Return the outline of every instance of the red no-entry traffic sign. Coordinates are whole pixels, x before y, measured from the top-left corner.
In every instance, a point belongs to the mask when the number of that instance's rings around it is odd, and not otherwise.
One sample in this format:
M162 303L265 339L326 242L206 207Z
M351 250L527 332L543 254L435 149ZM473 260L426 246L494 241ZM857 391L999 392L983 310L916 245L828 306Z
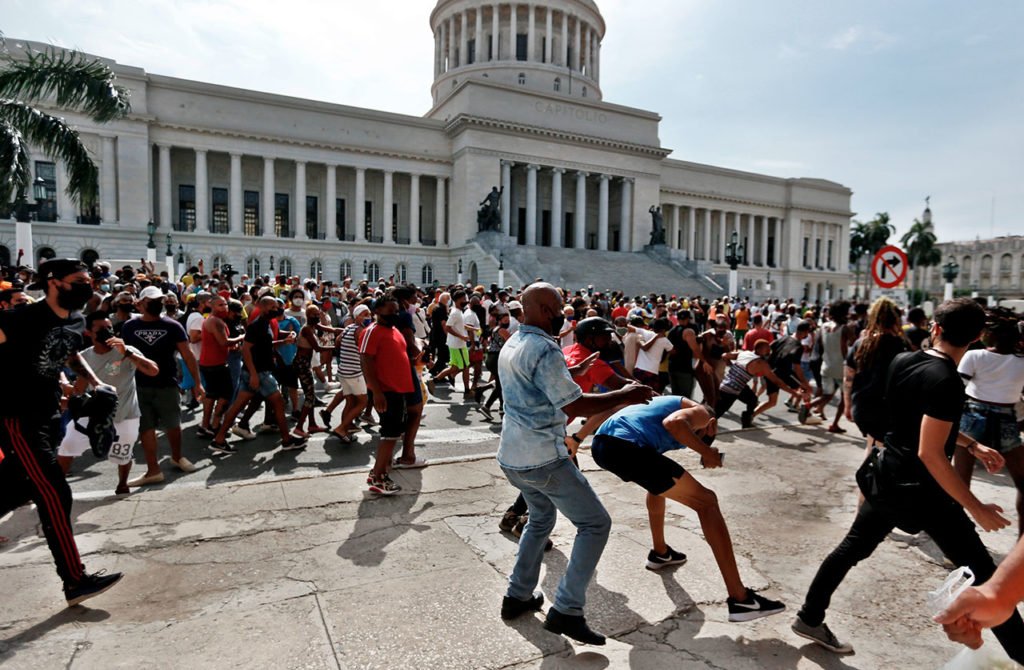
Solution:
M892 245L884 247L874 256L871 266L872 278L879 287L885 289L890 289L903 282L907 275L909 265L907 256L902 249Z

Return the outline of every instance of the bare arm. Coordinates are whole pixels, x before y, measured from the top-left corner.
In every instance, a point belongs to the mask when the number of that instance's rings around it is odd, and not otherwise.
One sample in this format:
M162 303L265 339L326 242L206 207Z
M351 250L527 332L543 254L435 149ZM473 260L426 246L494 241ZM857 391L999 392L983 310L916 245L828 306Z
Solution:
M94 388L103 385L86 361L82 358L77 351L69 356L66 362L67 367L71 369L79 379L84 379L88 385Z
M192 375L201 395L203 392L199 368L194 356L188 344L184 342L179 342L177 346L179 351L186 366Z
M665 418L662 425L677 442L699 454L704 461L705 467L713 468L721 465L720 454L718 450L705 444L695 433L694 426L709 426L714 421L703 405L698 405L681 409Z
M649 341L640 343L640 348L644 351L648 351L653 346L656 341L664 336L662 333L658 333L652 338Z
M647 403L653 396L653 390L649 387L637 384L629 384L621 389L601 394L585 394L561 408L563 412L570 416L583 416L588 417L605 412L625 404L632 404Z

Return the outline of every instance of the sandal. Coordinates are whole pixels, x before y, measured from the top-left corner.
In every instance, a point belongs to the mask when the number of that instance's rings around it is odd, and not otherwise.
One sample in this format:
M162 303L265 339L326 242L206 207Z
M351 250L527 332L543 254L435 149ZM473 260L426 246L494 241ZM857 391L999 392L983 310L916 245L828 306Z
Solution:
M322 426L317 425L317 426L310 427L307 433L311 435L318 433L328 432L328 427Z

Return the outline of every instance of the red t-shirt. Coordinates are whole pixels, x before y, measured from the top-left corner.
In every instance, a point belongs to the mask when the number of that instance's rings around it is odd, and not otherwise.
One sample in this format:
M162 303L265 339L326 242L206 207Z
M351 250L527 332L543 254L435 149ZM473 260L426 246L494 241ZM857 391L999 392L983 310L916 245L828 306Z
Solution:
M613 320L620 317L628 317L629 310L625 305L620 305L613 309L611 315Z
M607 363L599 358L592 363L586 373L573 379L580 387L584 393L590 393L595 385L603 385L615 373ZM572 367L580 363L593 353L581 344L577 343L563 348L563 353L568 367Z
M214 323L207 320L203 325L201 333L201 348L199 360L199 365L209 367L221 366L226 365L228 354L228 347L219 344L211 328L214 327ZM221 329L225 337L229 336L227 325L221 320Z
M401 332L395 328L389 328L375 323L366 328L359 346L359 353L374 358L376 375L382 390L386 392L410 393L414 391L412 372L405 339Z
M749 330L745 335L743 341L743 349L745 350L752 351L756 342L761 339L763 339L770 343L774 340L773 334L768 330L762 327Z

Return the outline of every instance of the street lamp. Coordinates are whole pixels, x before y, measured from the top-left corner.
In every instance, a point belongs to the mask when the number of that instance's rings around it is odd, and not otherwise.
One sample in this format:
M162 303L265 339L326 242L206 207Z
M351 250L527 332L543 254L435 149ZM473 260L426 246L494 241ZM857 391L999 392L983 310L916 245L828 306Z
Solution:
M363 279L364 281L368 281L368 261L364 258L363 265Z
M15 233L17 248L30 258L34 258L34 251L32 237L32 215L38 211L40 202L46 199L46 183L41 177L37 177L32 183L32 195L36 202L29 205L23 192L19 194L14 203Z
M504 287L504 267L503 252L499 256L498 281L499 288Z
M960 268L954 257L950 256L949 261L943 266L942 275L945 281L944 292L944 301L952 300L954 296L954 283L958 276Z
M736 297L738 290L738 275L737 271L738 265L742 262L744 251L743 245L739 243L738 233L733 230L730 243L726 245L726 255L724 259L730 268L729 279L729 293L730 297Z
M771 276L770 269L769 271L768 269L766 278L765 287L766 292L769 292L769 298L770 296L770 291L772 290L771 285Z
M831 295L833 287L831 281L826 281L824 300L825 298L825 304L829 304L831 301Z
M173 284L176 280L176 276L174 264L174 259L172 247L172 237L170 233L167 233L166 238L166 243L165 264L168 275L168 281Z
M458 285L463 283L463 262L461 257L458 262L457 281Z
M183 276L185 272L185 259L183 249L183 247L180 243L178 248L177 269L177 275L179 278Z
M269 260L270 264L269 268L271 273L275 272L274 271L274 266L275 258L273 254L271 254Z
M156 259L156 246L154 238L156 231L156 225L151 219L147 224L146 229L148 236L146 248L147 248L147 261L150 263L155 263Z

